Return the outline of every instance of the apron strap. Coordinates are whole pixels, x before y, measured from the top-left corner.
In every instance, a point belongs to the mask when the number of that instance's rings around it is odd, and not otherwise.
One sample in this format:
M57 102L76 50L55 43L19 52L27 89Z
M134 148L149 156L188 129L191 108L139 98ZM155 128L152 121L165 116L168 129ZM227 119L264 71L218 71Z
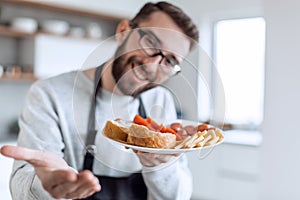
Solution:
M96 100L97 92L98 92L101 85L101 74L104 64L98 67L97 67L95 72L94 79L94 88L92 97L91 102L92 100L91 105L89 113L88 126L86 141L85 140L84 160L83 169L88 169L92 171L94 159L94 156L96 152L96 147L94 144L95 139L97 132L95 129L95 118Z
M94 193L91 197L86 198L85 200L109 200L113 199L120 200L135 200L133 199L146 200L147 198L147 188L144 181L141 173L136 173L138 174L133 174L126 178L117 178L101 176L97 176L102 186L101 192ZM88 128L88 134L85 143L85 153L84 160L83 169L87 169L93 171L94 156L96 153L95 139L97 132L95 129L95 125L96 97L98 92L101 85L101 73L103 66L103 65L97 68L95 74L94 89L92 98L92 102L89 115ZM139 114L146 119L146 112L140 95L138 98L140 102L138 110Z
M139 95L138 97L139 101L139 105L138 112L141 117L146 118L147 118L147 116L144 106L141 96Z
M101 86L101 74L104 64L96 68L94 78L94 90L93 92L91 106L89 114L87 135L85 143L85 147L84 154L85 155L84 160L84 164L83 169L87 169L91 171L92 171L93 168L94 156L96 153L95 139L98 131L95 128L95 120L96 102L96 98L98 93ZM138 96L139 103L138 114L144 118L148 117L147 116L142 100L141 96Z
M100 87L101 87L101 74L103 66L102 64L99 68L98 66L95 72L94 84L94 88L92 98L91 106L89 114L88 128L87 132L88 131L87 137L85 143L86 147L87 147L94 144L95 137L97 132L96 133L95 126L95 117L96 101L96 97Z

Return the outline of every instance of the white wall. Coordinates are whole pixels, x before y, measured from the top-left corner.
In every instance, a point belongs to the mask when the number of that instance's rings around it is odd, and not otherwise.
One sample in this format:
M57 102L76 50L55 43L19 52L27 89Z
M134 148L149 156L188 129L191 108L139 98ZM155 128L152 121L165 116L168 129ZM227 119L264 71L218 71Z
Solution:
M264 142L262 148L262 158L261 162L262 172L261 199L268 199L277 200L286 199L293 200L300 199L300 192L299 188L300 182L300 156L299 158L300 148L299 119L300 108L299 104L300 100L300 77L299 79L300 69L299 55L300 49L300 41L299 37L300 33L300 15L299 10L300 6L300 2L296 0L277 1L269 0L264 0L265 15L267 24L266 75L265 117L263 125Z
M26 94L29 89L31 84L30 81L19 82L9 81L5 81L1 82L0 80L0 128L1 126L0 133L0 141L9 138L9 136L12 136L9 130L11 125L16 121L20 113L23 106L24 101Z
M60 5L75 8L91 11L105 13L121 17L129 18L133 16L140 8L145 2L148 2L148 0L138 0L140 1L132 0L112 0L108 1L102 0L66 0L63 1L59 0L46 0L45 3ZM31 0L34 1L36 0Z
M33 52L34 58L34 72L36 77L40 78L44 78L75 70L80 69L85 69L94 67L98 66L112 57L115 51L116 47L116 43L113 37L102 41L96 40L82 40L75 38L65 38L53 36L45 35L37 35L34 40L34 48Z
M14 51L14 50L16 46L16 41L13 39L6 37L0 37L0 64L3 65L11 64L15 64L16 56L17 56Z

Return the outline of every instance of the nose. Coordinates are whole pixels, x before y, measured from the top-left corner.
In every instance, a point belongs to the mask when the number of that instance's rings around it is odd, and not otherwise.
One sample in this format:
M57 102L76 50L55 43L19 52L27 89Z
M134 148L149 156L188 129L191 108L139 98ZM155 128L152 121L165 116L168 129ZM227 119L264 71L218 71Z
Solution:
M143 65L146 72L147 72L148 80L153 81L157 78L159 71L158 69L162 59L163 59L162 56L158 55L154 57L148 57L143 60Z

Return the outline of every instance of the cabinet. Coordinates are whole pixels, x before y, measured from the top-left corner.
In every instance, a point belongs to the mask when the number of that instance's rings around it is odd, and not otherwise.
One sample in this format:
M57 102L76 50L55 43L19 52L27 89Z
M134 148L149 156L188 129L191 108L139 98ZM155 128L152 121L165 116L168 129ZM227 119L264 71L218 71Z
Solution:
M238 200L241 199L248 200L252 200L259 199L259 179L260 175L259 170L259 159L260 151L259 147L255 146L236 145L230 144L224 144L220 149L221 156L220 161L220 168L218 171L219 176L220 186L218 194L218 199Z
M55 4L44 1L13 1L3 0L0 4L1 14L0 23L0 52L10 52L9 57L1 53L0 58L0 64L4 65L6 69L13 66L21 66L22 72L26 66L32 69L32 76L27 74L27 76L11 74L7 76L3 75L1 80L35 80L35 78L43 78L83 67L91 67L99 64L111 56L116 45L112 38L108 40L106 39L113 35L120 18L109 14L104 14L94 11L83 10L78 8L67 7L59 4ZM8 23L17 17L29 17L34 19L40 24L47 19L63 20L69 23L70 27L80 27L85 30L88 24L93 23L97 23L102 29L102 38L74 37L69 34L59 35L55 35L43 32L39 27L37 32L31 33L11 28ZM96 48L97 52L93 52ZM91 57L92 53L95 57Z
M260 178L259 163L259 155L260 149L258 146L234 144L224 142L224 143L216 147L210 152L202 152L188 153L189 164L194 178L193 194L192 199L197 200L202 199L225 200L241 200L239 199L252 200L259 199L259 182Z

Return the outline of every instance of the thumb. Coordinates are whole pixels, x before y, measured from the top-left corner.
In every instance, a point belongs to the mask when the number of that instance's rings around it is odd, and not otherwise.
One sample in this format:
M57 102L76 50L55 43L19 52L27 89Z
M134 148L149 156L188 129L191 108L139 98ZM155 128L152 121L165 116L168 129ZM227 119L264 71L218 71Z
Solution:
M50 152L48 152L40 150L35 150L23 147L17 146L5 145L0 150L1 154L7 157L13 158L17 160L22 160L26 161L31 164L35 167L48 167L53 168L57 167L61 168L68 167L67 163L60 157Z

